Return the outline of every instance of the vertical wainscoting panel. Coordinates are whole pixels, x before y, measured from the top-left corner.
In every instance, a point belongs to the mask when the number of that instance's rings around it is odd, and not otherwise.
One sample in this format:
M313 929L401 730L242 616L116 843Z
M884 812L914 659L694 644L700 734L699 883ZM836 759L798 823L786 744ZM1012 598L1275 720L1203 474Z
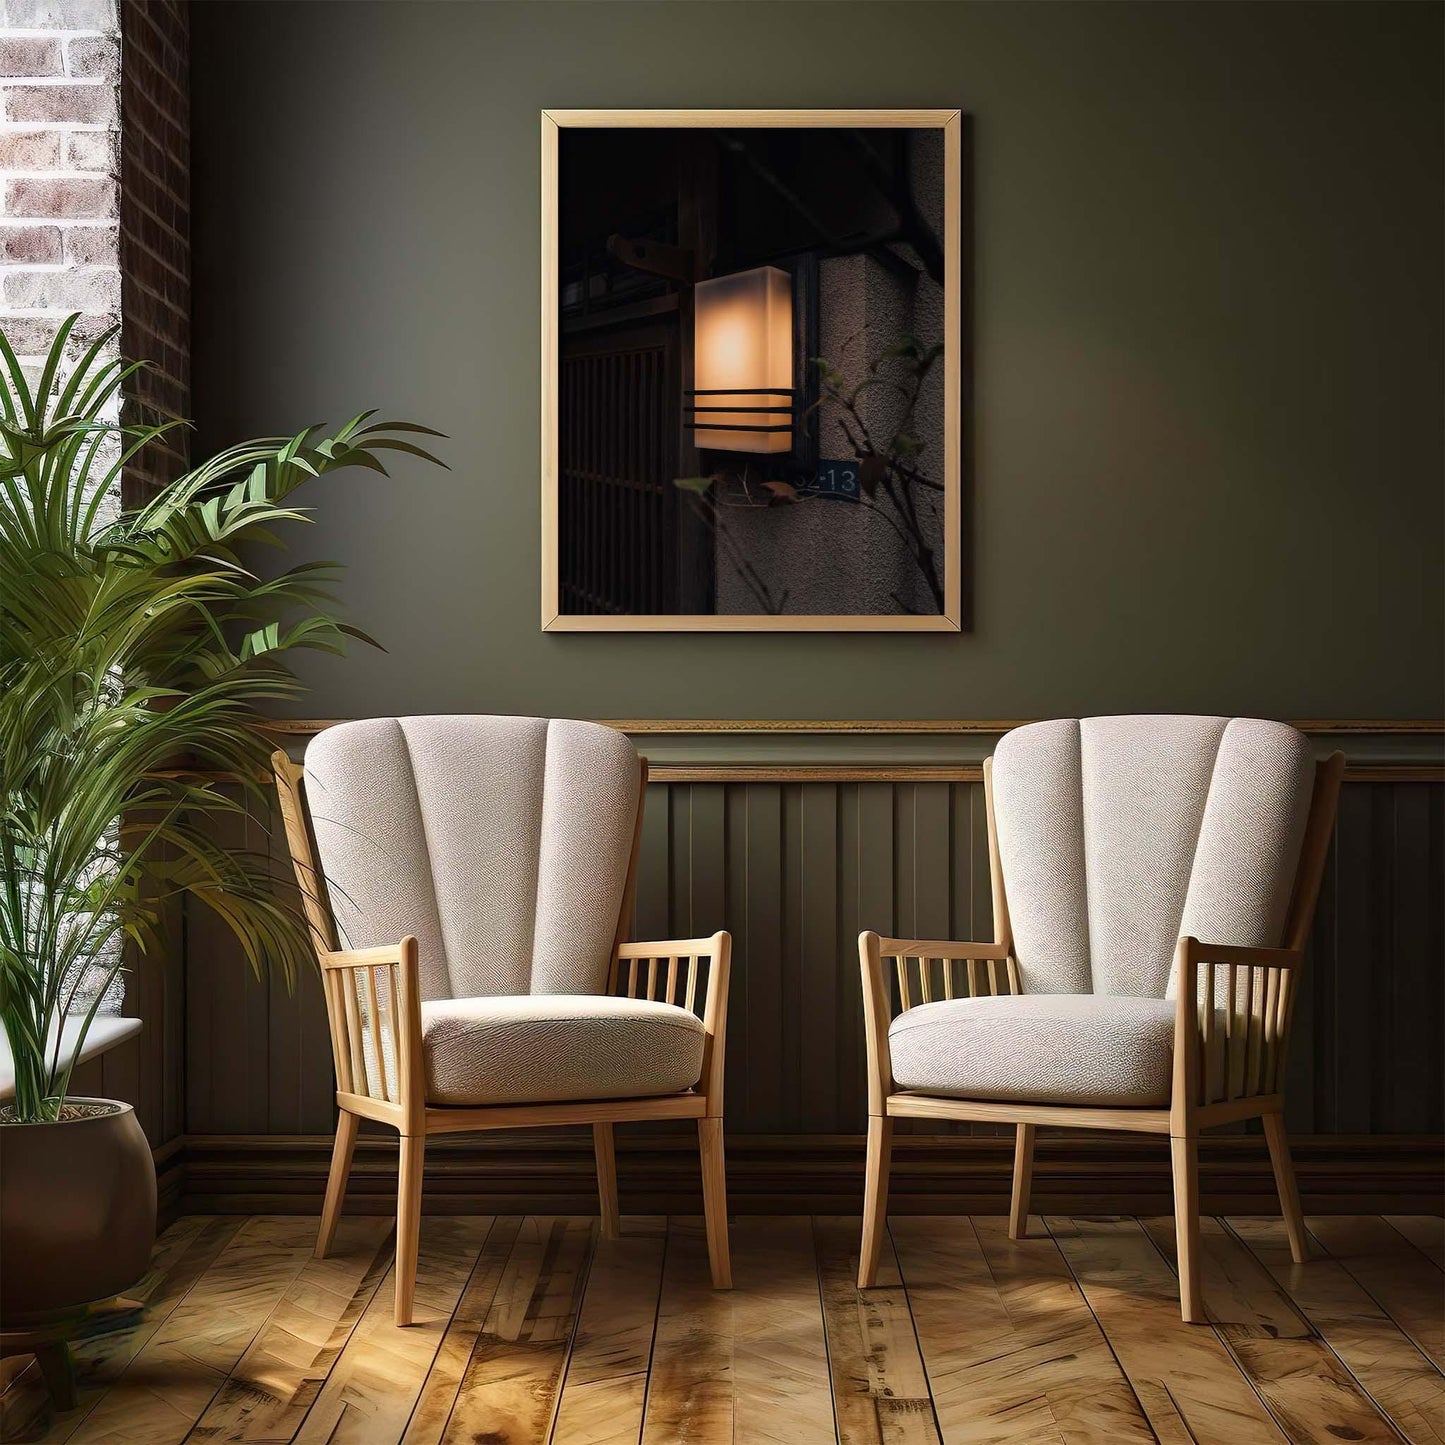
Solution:
M726 926L735 938L727 1068L727 1126L733 1134L858 1134L865 1123L864 1043L855 937L863 928L917 936L990 939L992 927L983 791L977 782L831 780L652 782L643 826L634 937L698 936ZM1298 1002L1288 1067L1291 1128L1298 1134L1420 1134L1441 1132L1445 1078L1439 1040L1445 1001L1445 932L1439 888L1445 863L1445 786L1413 780L1350 781L1343 790L1337 841L1323 889L1305 988ZM187 918L185 1130L192 1135L326 1133L332 1126L330 1053L317 978L308 970L290 993L280 976L257 981L224 928L195 908ZM255 818L246 824L245 841L285 859L279 828Z
M769 1134L852 1134L862 1129L866 1111L862 1006L855 938L865 928L923 936L991 937L991 922L982 790L977 784L938 782L766 782L650 784L638 878L637 937L704 934L725 926L735 937L728 1047L727 1110L730 1131Z
M278 968L258 979L228 929L210 911L188 900L186 906L185 1109L188 1134L323 1134L335 1128L333 1068L320 980L314 967L305 968L289 982ZM264 818L248 817L227 822L224 843L269 854L276 871L291 869L278 811Z
M1436 1133L1445 1125L1445 1084L1440 1037L1445 1008L1445 917L1441 907L1440 886L1445 864L1445 788L1431 783L1356 781L1342 789L1335 845L1326 873L1310 950L1308 982L1297 1008L1288 1065L1291 1126L1300 1133Z
M637 936L704 933L726 926L735 936L733 1001L729 1023L728 1128L739 1133L854 1133L862 1130L866 1112L856 935L865 927L909 936L990 939L992 919L983 788L975 782L809 782L655 783L650 786L638 891ZM1437 1036L1445 1006L1445 928L1439 904L1445 789L1428 782L1353 782L1343 790L1338 837L1325 882L1288 1065L1291 1126L1298 1133L1429 1133L1441 1131L1445 1079ZM914 1122L911 1131L938 1132L939 1126Z

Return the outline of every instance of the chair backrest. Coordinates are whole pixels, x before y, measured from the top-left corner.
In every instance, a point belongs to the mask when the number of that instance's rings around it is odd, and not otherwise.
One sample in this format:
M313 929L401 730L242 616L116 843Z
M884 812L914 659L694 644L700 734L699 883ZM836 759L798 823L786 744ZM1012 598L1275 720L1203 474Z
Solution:
M318 855L342 947L365 948L417 936L423 998L519 994L598 993L604 990L624 903L641 802L641 771L637 753L621 732L593 723L510 716L421 716L349 722L327 729L310 743L305 758L306 793Z
M1213 944L1279 946L1294 887L1315 775L1311 748L1302 734L1287 725L1259 719L1145 715L1050 721L1020 727L1002 738L992 763L992 792L999 861L1024 991L1165 997L1171 991L1172 960L1178 936L1188 934Z

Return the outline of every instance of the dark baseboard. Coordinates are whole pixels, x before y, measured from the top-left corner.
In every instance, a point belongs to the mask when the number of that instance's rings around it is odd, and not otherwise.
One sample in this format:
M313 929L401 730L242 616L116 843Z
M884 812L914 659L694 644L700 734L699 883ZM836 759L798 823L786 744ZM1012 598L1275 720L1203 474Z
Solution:
M153 1153L157 1179L157 1214L160 1227L164 1228L184 1211L184 1190L186 1175L185 1138L177 1136L154 1148Z
M597 1209L590 1137L581 1132L434 1140L427 1150L424 1208L433 1213L588 1214ZM311 1136L192 1136L165 1163L163 1192L181 1213L317 1213L331 1156L329 1138ZM1313 1213L1440 1213L1445 1195L1445 1141L1435 1136L1306 1136L1292 1142L1303 1207ZM1038 1213L1163 1214L1171 1210L1170 1150L1163 1139L1059 1133L1039 1136L1032 1207ZM728 1139L729 1209L737 1214L856 1213L861 1209L864 1140L857 1136L742 1136ZM1013 1145L1007 1137L914 1137L896 1138L889 1207L895 1213L1005 1213L1008 1207ZM632 1214L701 1213L696 1145L688 1134L641 1134L616 1138L621 1207ZM1236 1134L1201 1141L1201 1205L1207 1213L1276 1213L1279 1205L1264 1142L1259 1136ZM345 1205L349 1213L389 1213L394 1209L397 1148L394 1137L379 1135L360 1139Z

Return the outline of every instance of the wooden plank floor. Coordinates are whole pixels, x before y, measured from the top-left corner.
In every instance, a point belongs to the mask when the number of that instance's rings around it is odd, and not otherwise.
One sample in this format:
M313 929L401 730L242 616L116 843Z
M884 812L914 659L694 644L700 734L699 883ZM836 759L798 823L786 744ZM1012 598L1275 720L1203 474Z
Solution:
M1445 1283L1442 1221L1394 1216L1310 1219L1313 1260L1294 1266L1278 1219L1205 1220L1203 1271L1213 1324L1187 1327L1178 1317L1172 1224L1164 1219L1035 1217L1027 1241L1011 1242L1001 1218L907 1217L893 1220L876 1291L856 1291L857 1218L744 1218L733 1222L734 1291L712 1291L700 1220L627 1217L619 1240L601 1240L592 1218L432 1217L424 1220L413 1328L391 1326L393 1231L385 1219L343 1219L332 1258L313 1259L314 1220L289 1217L181 1219L158 1242L151 1271L132 1294L139 1307L78 1348L79 1404L62 1415L51 1411L35 1367L8 1361L0 1401L0 1439L154 1445L199 1441L389 1445L822 1445L983 1445L1111 1442L1445 1442Z

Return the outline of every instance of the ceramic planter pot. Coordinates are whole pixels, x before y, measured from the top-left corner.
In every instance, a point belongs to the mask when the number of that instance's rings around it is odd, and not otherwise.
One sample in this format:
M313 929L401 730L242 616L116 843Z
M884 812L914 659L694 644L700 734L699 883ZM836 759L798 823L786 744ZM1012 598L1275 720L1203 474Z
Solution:
M10 1331L80 1305L116 1295L136 1284L148 1267L156 1223L156 1179L150 1148L129 1103L74 1097L67 1105L98 1106L101 1111L53 1123L31 1124L0 1123L0 1314L0 1325Z

